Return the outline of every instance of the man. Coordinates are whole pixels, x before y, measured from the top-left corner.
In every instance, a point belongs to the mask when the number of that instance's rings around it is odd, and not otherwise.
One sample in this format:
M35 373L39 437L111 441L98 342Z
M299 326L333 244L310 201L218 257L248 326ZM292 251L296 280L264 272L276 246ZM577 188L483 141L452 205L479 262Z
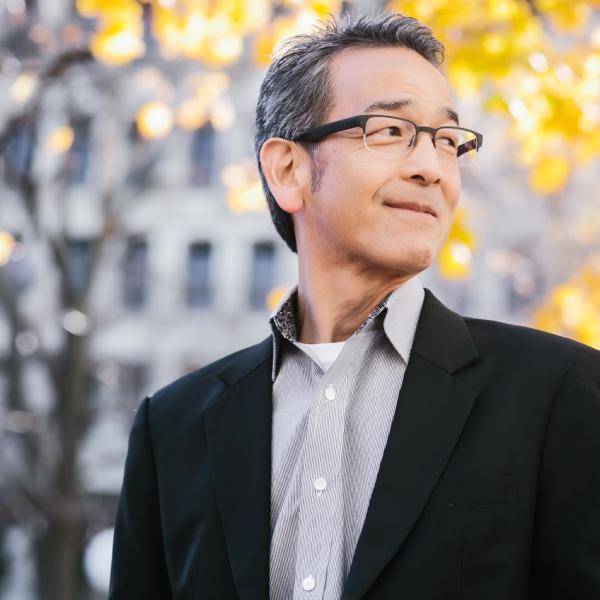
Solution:
M253 599L588 600L600 599L600 352L577 342L527 328L457 315L422 287L417 275L432 264L446 238L461 194L460 169L477 155L483 136L461 126L442 67L443 47L419 21L398 15L332 21L315 33L294 38L272 62L261 88L256 119L256 147L260 170L275 226L299 260L299 282L271 315L272 336L183 377L142 401L133 426L116 526L110 598L114 600Z

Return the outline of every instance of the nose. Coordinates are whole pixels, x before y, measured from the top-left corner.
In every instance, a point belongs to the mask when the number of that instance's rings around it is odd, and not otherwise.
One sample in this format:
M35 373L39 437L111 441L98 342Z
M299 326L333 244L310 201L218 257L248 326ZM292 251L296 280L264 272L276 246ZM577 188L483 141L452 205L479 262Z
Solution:
M424 131L420 131L422 136L417 135L413 142L409 153L405 160L409 171L410 178L419 181L424 185L438 184L442 176L442 170L437 151L435 147L432 135L428 132Z

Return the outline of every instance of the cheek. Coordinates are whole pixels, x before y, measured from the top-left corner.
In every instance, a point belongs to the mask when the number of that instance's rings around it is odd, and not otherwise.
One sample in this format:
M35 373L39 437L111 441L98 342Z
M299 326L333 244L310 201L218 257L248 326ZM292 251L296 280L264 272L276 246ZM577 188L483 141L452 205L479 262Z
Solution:
M451 211L454 211L460 200L461 188L461 180L460 171L457 171L445 177L441 185L442 193L447 205Z
M349 156L339 155L332 157L328 163L324 178L328 178L333 187L332 191L348 196L350 201L354 200L355 202L364 201L365 196L372 189L373 195L389 175L384 168L367 160L361 151Z
M364 218L365 212L369 210L371 204L370 200L389 176L389 172L380 166L369 162L358 152L348 155L337 154L330 152L324 158L320 180L321 184L318 191L321 203L325 203L342 221L351 221Z

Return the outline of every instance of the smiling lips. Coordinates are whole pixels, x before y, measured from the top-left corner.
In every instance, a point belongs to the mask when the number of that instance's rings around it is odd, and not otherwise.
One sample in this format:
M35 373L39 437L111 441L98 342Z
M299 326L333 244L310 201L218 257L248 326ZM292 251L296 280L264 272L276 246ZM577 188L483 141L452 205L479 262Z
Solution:
M403 209L415 212L428 214L436 218L438 217L434 209L428 205L424 203L412 202L397 202L393 203L389 202L384 202L384 205L390 207Z

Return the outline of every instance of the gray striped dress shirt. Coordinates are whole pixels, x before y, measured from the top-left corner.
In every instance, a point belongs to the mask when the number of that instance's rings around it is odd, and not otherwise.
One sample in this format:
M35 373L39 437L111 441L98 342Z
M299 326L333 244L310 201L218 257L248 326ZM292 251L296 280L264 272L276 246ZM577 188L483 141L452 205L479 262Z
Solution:
M424 297L424 289L416 275L397 288L378 305L345 343L340 354L327 371L293 343L297 341L296 320L297 285L290 291L269 317L273 335L273 415L272 438L270 600L339 600L364 521L386 443L407 364Z

